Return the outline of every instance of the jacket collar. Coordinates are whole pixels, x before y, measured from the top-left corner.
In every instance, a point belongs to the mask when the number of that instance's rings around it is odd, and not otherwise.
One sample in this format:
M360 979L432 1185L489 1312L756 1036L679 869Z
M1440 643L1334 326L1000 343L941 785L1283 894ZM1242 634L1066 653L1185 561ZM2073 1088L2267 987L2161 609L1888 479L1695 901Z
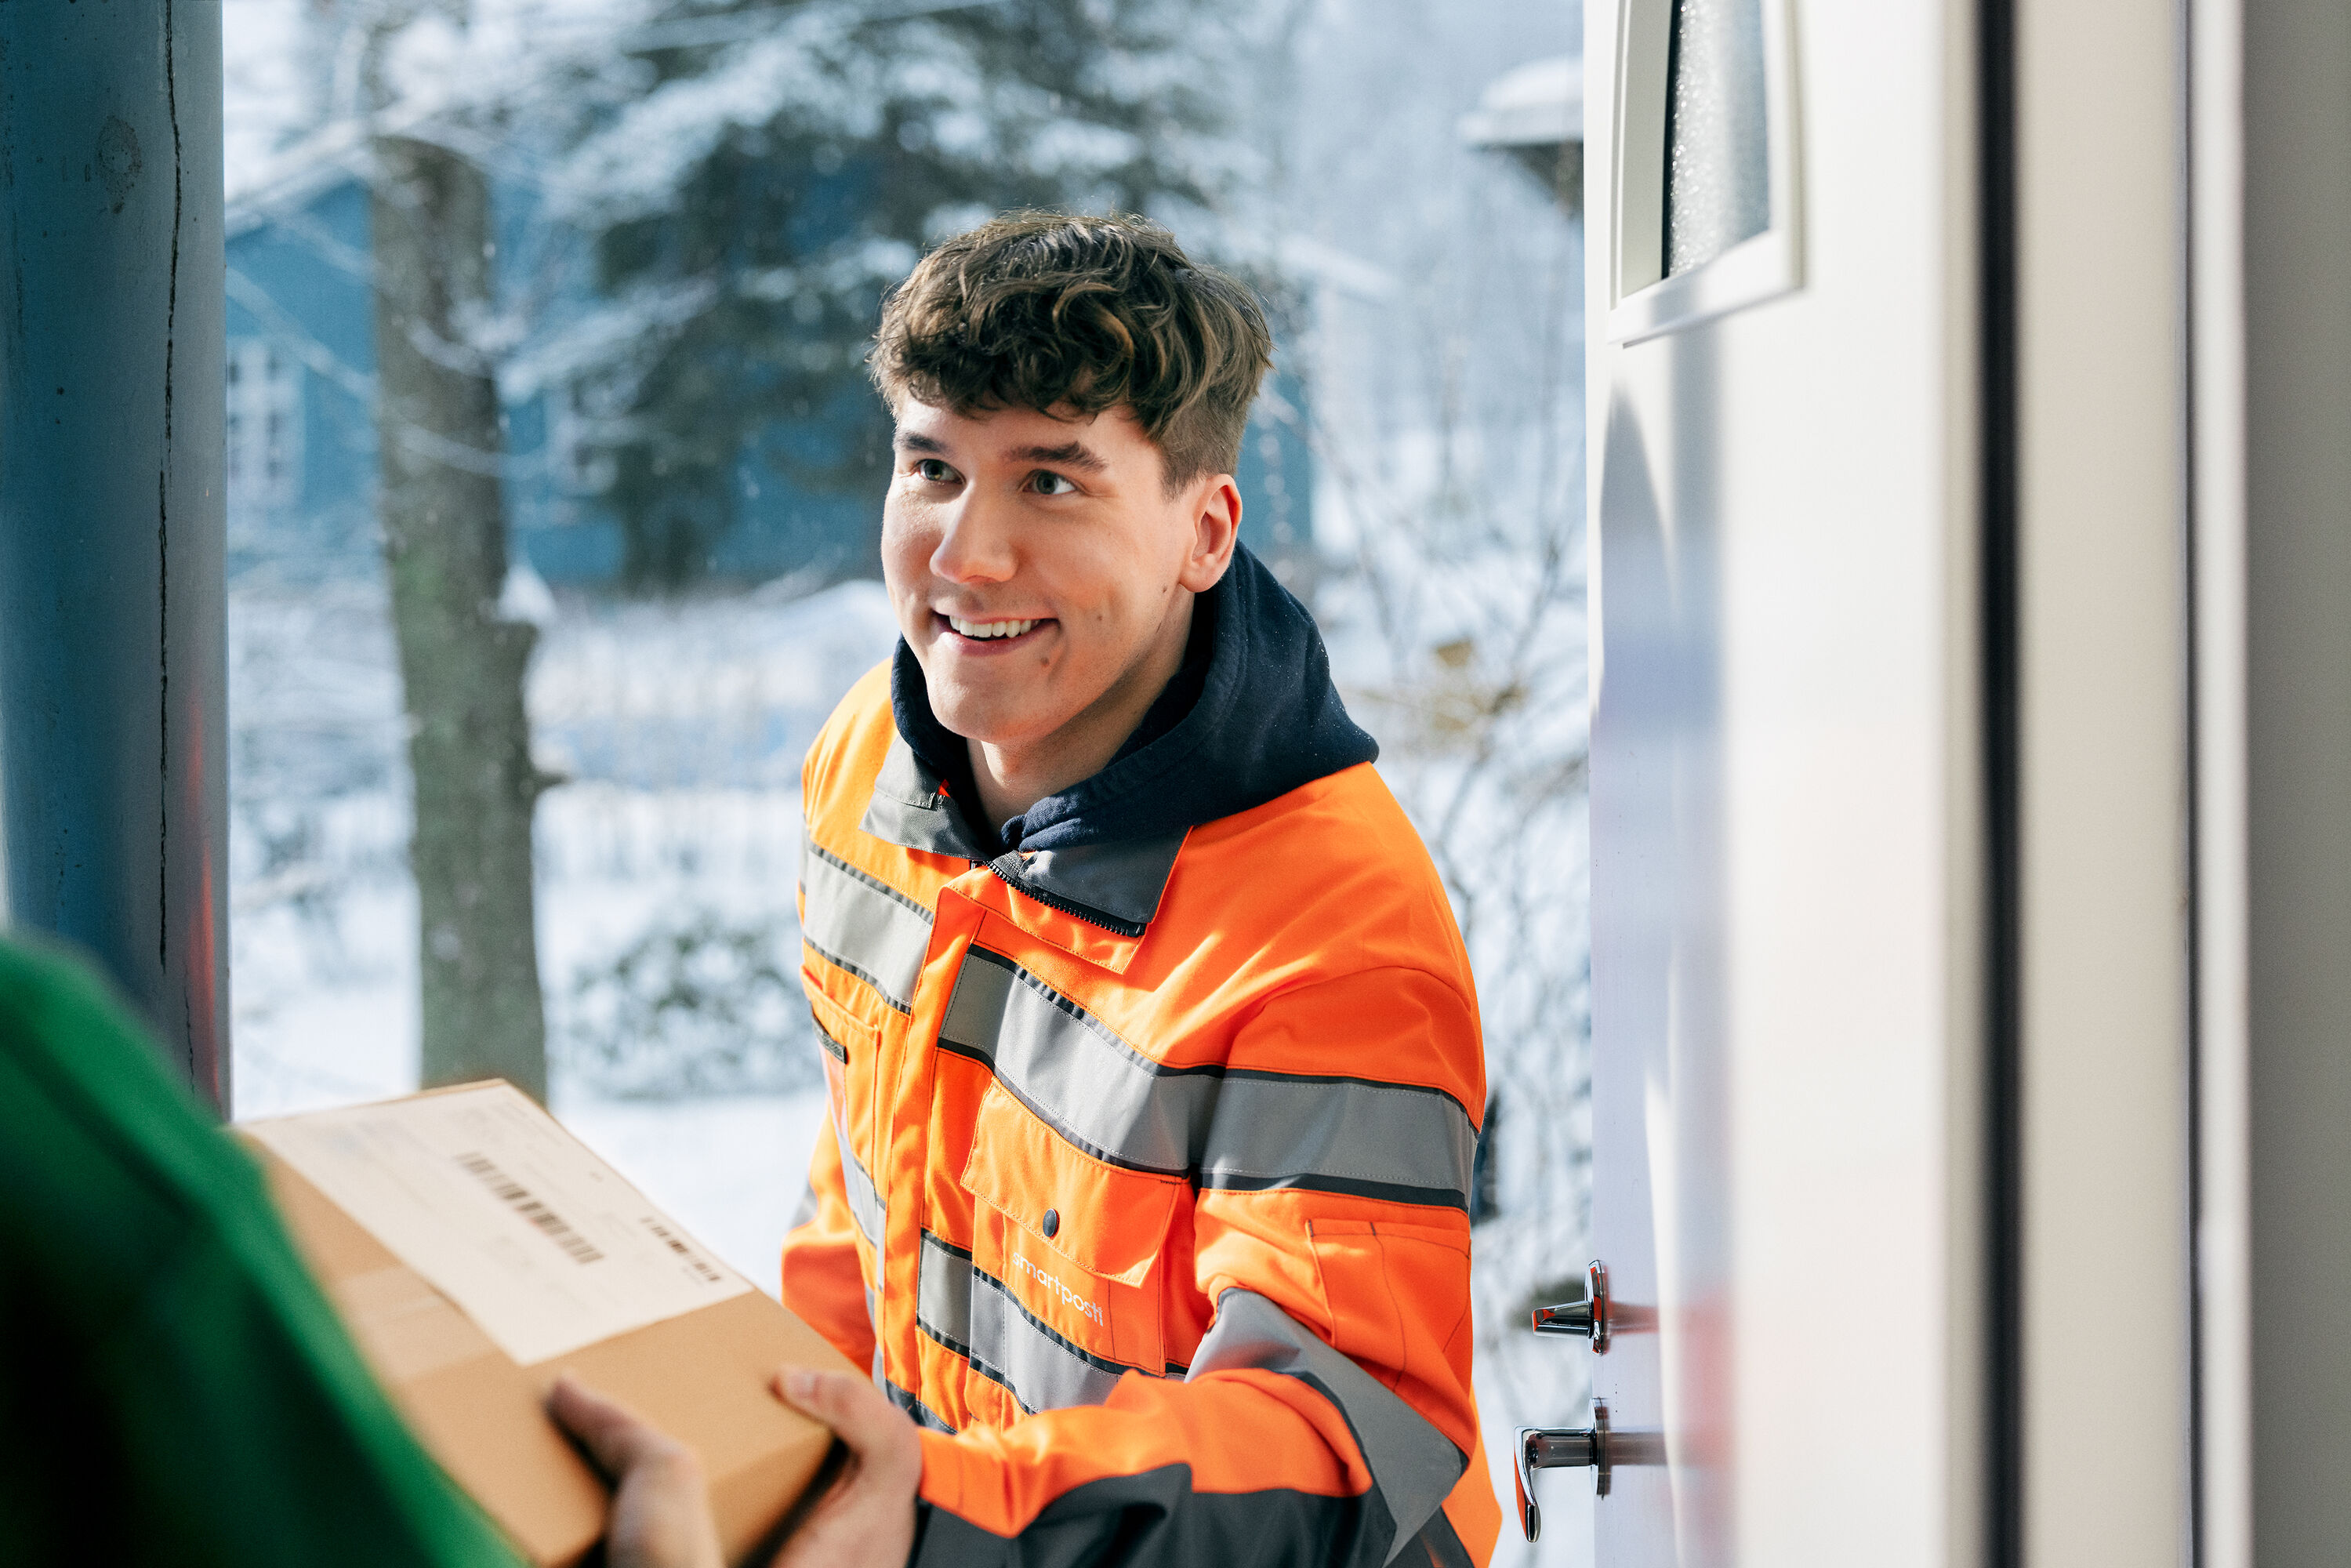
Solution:
M902 734L893 734L861 826L863 831L901 848L958 857L977 864L989 862L993 855L977 845L962 814L953 807L938 776L919 760Z
M1031 852L989 852L977 844L962 814L953 806L937 776L923 764L902 736L893 736L861 826L863 831L900 848L956 857L987 866L1012 887L1067 914L1124 937L1139 937L1155 914L1186 833L1184 830L1135 840L1085 844Z

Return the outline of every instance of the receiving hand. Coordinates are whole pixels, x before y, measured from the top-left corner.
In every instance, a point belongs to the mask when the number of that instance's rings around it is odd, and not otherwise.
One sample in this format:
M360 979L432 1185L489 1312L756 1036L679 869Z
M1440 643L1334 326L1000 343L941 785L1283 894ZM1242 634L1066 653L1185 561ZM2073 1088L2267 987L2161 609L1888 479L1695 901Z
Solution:
M547 1398L550 1416L585 1447L615 1486L604 1557L609 1568L725 1568L699 1459L689 1448L654 1427L619 1403L584 1388L567 1374L559 1379Z
M923 1455L915 1427L870 1381L853 1375L787 1368L774 1379L778 1395L833 1430L850 1452L847 1466L773 1560L773 1568L902 1568L911 1554ZM608 1568L725 1568L700 1463L692 1450L611 1399L590 1391L567 1375L558 1379L547 1400L550 1416L586 1448L615 1487L605 1550Z

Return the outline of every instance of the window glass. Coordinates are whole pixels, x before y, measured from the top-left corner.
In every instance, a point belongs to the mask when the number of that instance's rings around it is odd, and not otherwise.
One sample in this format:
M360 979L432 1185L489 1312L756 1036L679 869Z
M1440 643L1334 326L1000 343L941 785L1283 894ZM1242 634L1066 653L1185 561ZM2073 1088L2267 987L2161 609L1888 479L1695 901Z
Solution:
M1668 134L1664 212L1667 277L1689 271L1768 228L1771 221L1761 0L1674 0L1668 72Z

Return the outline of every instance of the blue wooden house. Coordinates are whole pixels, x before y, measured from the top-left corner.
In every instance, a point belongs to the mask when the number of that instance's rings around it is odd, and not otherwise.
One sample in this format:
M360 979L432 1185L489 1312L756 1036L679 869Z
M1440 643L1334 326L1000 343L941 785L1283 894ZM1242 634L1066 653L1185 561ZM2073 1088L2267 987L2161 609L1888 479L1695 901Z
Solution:
M286 158L268 179L231 203L227 215L228 486L231 576L256 570L292 579L347 577L377 570L377 471L368 190L353 172L349 148L328 144ZM620 521L602 496L611 477L583 438L592 391L551 372L507 375L505 488L510 536L518 556L554 586L592 590L617 582L622 556ZM794 417L780 408L772 428L741 455L733 517L709 559L714 577L747 582L806 572L811 582L880 573L872 545L881 497L810 492L763 453L823 448L844 421L839 409ZM1302 431L1303 387L1287 373L1270 383L1242 454L1243 538L1262 554L1283 554L1310 541L1312 460ZM581 242L538 215L532 192L503 183L494 187L501 297L528 300L535 338L588 314L593 303ZM852 196L836 207L844 231L857 217Z

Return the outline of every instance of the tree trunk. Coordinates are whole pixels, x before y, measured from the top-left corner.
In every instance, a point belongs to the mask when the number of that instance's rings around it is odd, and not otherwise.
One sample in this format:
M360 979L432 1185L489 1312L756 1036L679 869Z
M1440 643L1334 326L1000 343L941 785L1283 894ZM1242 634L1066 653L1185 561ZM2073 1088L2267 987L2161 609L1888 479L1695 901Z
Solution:
M481 171L446 150L402 138L379 139L371 204L382 522L409 728L414 804L412 862L419 894L423 1080L426 1087L496 1074L543 1100L546 1088L544 1025L535 937L531 819L542 779L532 763L522 681L536 633L530 625L503 619L498 609L507 562L500 479L500 411L491 366L468 344L470 318L492 305L488 190Z

